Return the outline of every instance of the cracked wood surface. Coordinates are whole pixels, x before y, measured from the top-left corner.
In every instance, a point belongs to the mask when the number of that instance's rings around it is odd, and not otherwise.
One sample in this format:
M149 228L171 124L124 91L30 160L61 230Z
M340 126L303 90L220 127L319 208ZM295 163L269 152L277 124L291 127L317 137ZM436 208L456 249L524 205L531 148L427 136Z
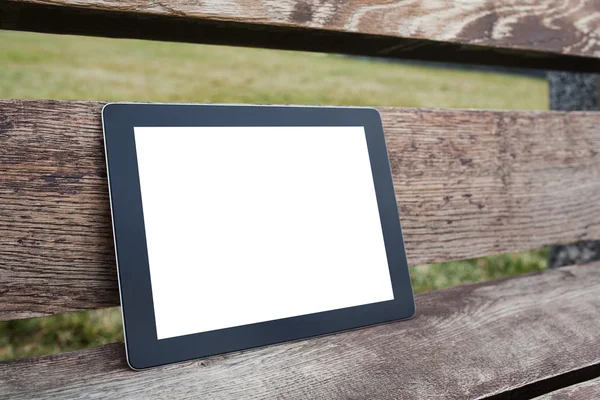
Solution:
M525 112L380 108L383 121L409 261L411 265L476 257L600 237L600 114L587 112ZM0 100L0 320L22 318L119 305L100 117L102 102Z
M415 58L419 59L596 72L600 70L600 5L597 0L497 1L454 0L256 0L154 1L130 0L0 0L0 28L117 37L126 37L318 51L388 57Z
M34 398L39 399L117 398L140 399L195 398L228 399L307 398L330 399L417 399L430 398L461 399L480 398L503 393L524 394L527 387L525 399L548 390L547 379L555 379L600 364L600 342L597 334L600 330L600 262L593 265L566 267L541 273L420 294L416 296L417 314L413 320L384 324L331 335L135 372L127 367L122 343L68 353L0 363L0 394L13 400Z

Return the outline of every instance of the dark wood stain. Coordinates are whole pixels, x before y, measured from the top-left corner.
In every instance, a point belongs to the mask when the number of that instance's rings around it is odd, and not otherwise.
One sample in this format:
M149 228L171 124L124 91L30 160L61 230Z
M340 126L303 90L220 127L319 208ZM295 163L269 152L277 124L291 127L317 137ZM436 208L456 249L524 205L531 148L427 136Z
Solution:
M471 165L473 160L469 158L463 157L459 159L461 160L460 161L463 166L469 166Z
M8 118L1 115L0 116L0 140L6 138L8 134L8 131L12 129L13 127L12 123Z
M305 23L312 21L313 16L313 12L311 4L307 2L297 2L294 7L294 9L291 15L291 20L296 23L300 24Z
M494 27L499 21L499 17L497 13L492 10L487 14L483 15L466 25L462 31L457 35L457 39L463 41L468 41L475 36L485 37L485 40L492 41L492 34Z

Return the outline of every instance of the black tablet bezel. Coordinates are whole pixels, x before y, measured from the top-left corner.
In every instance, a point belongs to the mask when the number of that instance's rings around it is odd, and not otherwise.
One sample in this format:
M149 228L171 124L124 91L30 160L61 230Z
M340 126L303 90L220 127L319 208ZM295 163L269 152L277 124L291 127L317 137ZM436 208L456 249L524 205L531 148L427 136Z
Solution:
M305 338L396 320L409 318L415 314L415 308L388 156L380 114L374 108L221 105L110 103L102 109L102 115L116 256L124 327L127 361L134 370L223 353ZM172 126L362 126L365 130L394 296L394 300L194 334L158 340L156 329L134 135L134 127L167 127Z

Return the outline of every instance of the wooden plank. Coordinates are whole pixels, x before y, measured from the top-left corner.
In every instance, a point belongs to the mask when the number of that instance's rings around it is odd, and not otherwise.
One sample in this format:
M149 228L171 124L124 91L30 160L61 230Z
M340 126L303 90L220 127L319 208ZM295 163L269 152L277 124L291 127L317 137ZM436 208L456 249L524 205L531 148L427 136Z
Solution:
M538 400L564 400L568 399L575 400L587 400L600 398L600 378L588 381L561 389L536 398Z
M554 379L579 369L600 365L600 340L597 334L600 330L600 263L588 266L570 267L527 276L465 286L417 295L417 315L413 320L376 326L338 334L157 368L141 372L130 371L126 364L123 345L118 344L58 355L0 363L0 395L10 399L103 397L126 398L249 398L390 399L433 398L456 399L477 398L504 393L519 394L524 387L529 395L540 395L547 386L535 388L537 382Z
M327 1L315 0L209 0L201 1L174 0L170 2L131 0L0 0L0 29L11 29L47 32L247 46L340 53L397 58L410 58L428 60L595 72L600 71L600 21L597 0L549 0L542 2L516 2L512 0L487 1L439 0L392 1L386 0Z
M600 76L591 74L576 74L560 72L549 72L548 77L550 108L554 110L569 111L600 111ZM600 260L600 241L583 241L575 243L551 247L548 262L549 269L567 265L580 264Z
M381 108L409 261L411 265L475 257L600 237L600 113L520 112ZM2 100L0 104L0 297L0 320L21 318L119 305L100 119L101 102Z

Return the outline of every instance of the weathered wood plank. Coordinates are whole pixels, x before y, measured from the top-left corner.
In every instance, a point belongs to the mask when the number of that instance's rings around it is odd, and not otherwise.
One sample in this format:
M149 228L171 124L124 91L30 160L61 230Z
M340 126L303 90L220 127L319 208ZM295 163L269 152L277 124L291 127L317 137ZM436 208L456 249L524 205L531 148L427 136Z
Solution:
M565 111L600 111L600 76L593 74L578 74L559 72L550 72L548 77L550 109ZM548 262L550 268L576 264L580 264L600 260L600 241L583 241L575 243L551 247Z
M536 382L570 373L575 370L600 364L600 340L597 334L600 330L600 263L588 266L570 267L538 274L417 295L417 315L413 320L376 326L319 338L290 343L136 372L127 369L122 343L65 354L0 363L0 394L10 399L103 397L126 398L216 398L223 399L246 398L392 399L433 398L456 399L476 398L509 392L516 393L525 386L529 395L543 394L544 387L535 389Z
M480 256L600 237L600 115L595 113L469 111L386 108L380 110L383 118L410 265ZM118 300L100 118L101 102L89 102L0 100L0 294L0 320L19 318L118 305Z
M538 400L564 400L568 399L575 400L583 400L600 399L600 378L599 378L565 388L536 398Z
M316 51L431 60L596 72L600 71L600 28L599 7L596 0L550 0L541 2L438 0L395 1L383 0L330 1L314 0L212 0L198 1L176 0L167 2L134 0L0 0L0 29L11 29L117 37L124 37Z

